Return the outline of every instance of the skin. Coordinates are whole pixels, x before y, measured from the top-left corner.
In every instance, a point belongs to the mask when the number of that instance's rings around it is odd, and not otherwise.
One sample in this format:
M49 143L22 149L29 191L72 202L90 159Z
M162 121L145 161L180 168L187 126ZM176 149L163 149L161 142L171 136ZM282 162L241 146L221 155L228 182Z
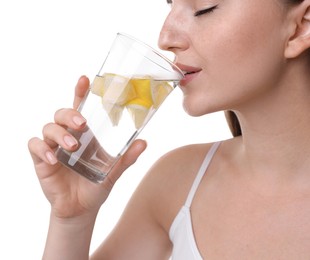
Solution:
M163 49L173 51L176 56L176 62L184 71L195 72L186 76L180 87L184 94L183 106L191 116L198 116L221 110L233 110L238 116L242 129L243 136L223 141L199 187L192 205L192 222L197 245L203 258L210 259L310 259L310 235L310 139L307 135L310 131L310 90L309 55L306 50L310 48L310 1L306 0L295 6L287 7L279 0L250 0L246 1L230 0L220 1L174 0L159 39L159 46ZM84 75L77 83L73 109L61 109L55 113L55 121L43 127L43 140L36 137L29 140L29 148L42 189L51 205L50 225L43 259L88 259L91 236L97 214L116 181L128 167L134 163L146 147L146 142L138 140L132 145L102 185L93 184L60 165L54 157L54 151L58 144L69 150L74 150L77 144L63 126L81 130L85 125L85 119L75 110L90 83ZM158 160L148 172L133 195L120 220L112 232L92 255L90 259L168 259L173 248L168 236L171 224L184 202L199 168L211 144L198 144L182 147L168 153ZM195 17L196 12L217 5L214 11Z

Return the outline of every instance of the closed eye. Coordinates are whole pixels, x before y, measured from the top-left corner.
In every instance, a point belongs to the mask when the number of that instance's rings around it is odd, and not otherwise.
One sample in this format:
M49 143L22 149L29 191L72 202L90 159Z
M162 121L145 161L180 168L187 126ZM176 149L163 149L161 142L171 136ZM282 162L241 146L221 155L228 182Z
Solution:
M195 17L205 14L213 12L217 7L217 5L209 8L208 8L200 10L195 12L194 15Z

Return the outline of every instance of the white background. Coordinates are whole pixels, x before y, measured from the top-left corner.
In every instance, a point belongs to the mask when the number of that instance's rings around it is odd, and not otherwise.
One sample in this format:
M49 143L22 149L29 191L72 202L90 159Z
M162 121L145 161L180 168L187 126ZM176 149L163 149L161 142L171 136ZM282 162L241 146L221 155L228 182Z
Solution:
M0 179L0 236L1 242L0 259L41 259L48 225L49 205L40 189L27 148L28 139L33 136L41 136L42 125L53 120L54 111L59 108L71 106L74 86L80 75L85 74L92 79L98 70L117 32L125 32L138 38L155 47L160 28L169 9L164 0L87 0L77 0L73 1L59 0L48 1L44 0L1 0L0 5L0 103L1 141L0 160L1 164ZM182 97L180 89L176 89L169 97L139 137L148 140L148 149L131 169L120 180L99 214L93 237L92 250L99 244L113 226L134 189L146 171L160 155L178 146L198 142L208 142L231 137L222 112L198 118L192 118L186 115L182 108Z

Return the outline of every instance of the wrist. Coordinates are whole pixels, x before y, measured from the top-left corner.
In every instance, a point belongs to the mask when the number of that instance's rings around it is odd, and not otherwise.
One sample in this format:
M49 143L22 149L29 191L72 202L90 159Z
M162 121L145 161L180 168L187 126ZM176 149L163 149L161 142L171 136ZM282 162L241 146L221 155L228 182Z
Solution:
M44 252L44 259L55 259L56 252L59 260L66 259L88 259L91 239L94 225L96 220L97 212L88 213L78 216L67 218L63 218L55 215L52 210L50 218L50 222L46 244Z
M94 225L98 212L99 211L89 212L85 213L80 215L68 217L66 216L60 216L52 210L51 209L50 219L50 223L51 223L65 227L71 228L89 226Z

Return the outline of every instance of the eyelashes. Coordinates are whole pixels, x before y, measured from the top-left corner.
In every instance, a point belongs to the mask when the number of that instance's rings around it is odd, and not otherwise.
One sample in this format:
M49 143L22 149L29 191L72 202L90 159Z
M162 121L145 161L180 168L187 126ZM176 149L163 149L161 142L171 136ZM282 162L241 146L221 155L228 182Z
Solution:
M219 6L217 5L214 6L200 10L196 11L194 14L195 18L196 17L200 16L204 14L211 13ZM167 4L170 5L172 4L173 0L166 0Z
M217 5L214 6L209 8L208 8L200 10L195 12L194 15L196 17L204 14L211 13L217 8Z

